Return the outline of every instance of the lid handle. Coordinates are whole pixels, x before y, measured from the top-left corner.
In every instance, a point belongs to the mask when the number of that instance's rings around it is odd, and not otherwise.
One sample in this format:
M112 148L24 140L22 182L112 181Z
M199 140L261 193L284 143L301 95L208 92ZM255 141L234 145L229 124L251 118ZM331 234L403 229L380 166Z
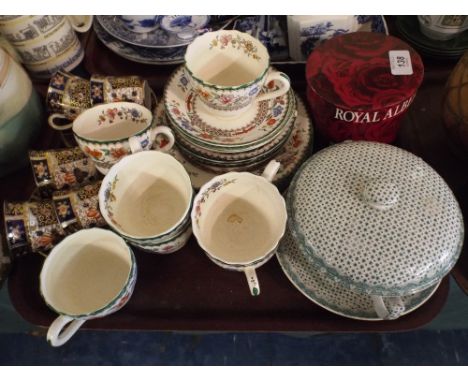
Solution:
M390 208L394 206L398 202L399 196L399 191L397 185L393 182L383 179L379 178L367 182L363 190L362 195L363 200L365 204L379 210L385 210Z

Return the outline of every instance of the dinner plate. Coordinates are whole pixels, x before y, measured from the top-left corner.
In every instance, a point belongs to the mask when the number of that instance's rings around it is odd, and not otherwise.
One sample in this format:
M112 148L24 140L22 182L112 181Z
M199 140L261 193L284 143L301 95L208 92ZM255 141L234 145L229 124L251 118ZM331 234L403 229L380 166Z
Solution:
M296 243L293 236L288 228L277 250L277 257L281 267L287 277L296 288L304 295L312 301L323 308L333 313L346 317L354 319L370 321L378 321L382 320L375 312L373 302L370 295L361 294L345 288L338 283L331 280L326 273L318 271L307 259ZM403 297L401 298L407 310L402 314L405 315L417 309L430 299L440 285L440 281L430 287L420 292ZM384 301L389 298L383 298Z
M273 181L277 185L281 185L291 177L297 170L302 163L311 154L313 143L313 126L312 121L308 114L305 106L302 100L296 96L297 110L298 115L296 119L294 128L288 141L274 158L281 163L280 168ZM219 174L215 172L206 170L198 165L191 162L180 153L175 145L169 152L172 155L182 164L188 173L191 179L192 185L197 189ZM167 118L164 112L164 105L159 103L154 113L155 117L155 124L160 125L167 125ZM252 171L255 175L261 175L263 169Z

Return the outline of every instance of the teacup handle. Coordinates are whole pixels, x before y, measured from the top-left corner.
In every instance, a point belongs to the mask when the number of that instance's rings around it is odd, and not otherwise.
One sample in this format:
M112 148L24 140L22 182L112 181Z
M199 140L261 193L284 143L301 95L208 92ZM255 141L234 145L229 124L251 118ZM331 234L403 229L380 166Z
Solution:
M271 160L265 168L262 174L262 176L270 182L272 182L274 178L279 170L281 163L275 160Z
M260 287L258 279L256 273L255 269L252 267L247 267L244 271L244 272L246 276L250 291L252 296L258 296L260 293Z
M151 134L151 141L153 145L155 141L157 136L157 135L161 134L167 137L168 141L163 144L155 148L159 151L166 152L168 152L172 148L175 142L175 139L171 129L169 127L160 125L152 129Z
M256 99L256 101L260 101L267 100L274 98L279 97L287 93L290 89L290 79L285 73L279 72L274 72L269 74L268 74L266 79L264 83L267 84L272 81L276 81L282 84L280 88L274 91L269 92L259 95Z
M83 33L87 32L91 27L92 25L93 20L93 16L91 15L72 15L70 16L66 16L72 27L76 32Z
M56 118L65 119L67 120L68 119L65 115L56 113L52 114L48 117L48 122L49 126L57 130L66 130L72 127L73 123L71 122L67 124L63 125L59 125L55 124L54 119Z
M406 310L405 306L401 298L397 297L387 298L388 309L381 296L371 296L373 303L375 311L379 318L386 320L391 320L399 318Z
M72 318L67 316L61 315L54 320L47 333L47 340L52 346L57 347L61 346L67 342L78 330L87 320L80 320ZM66 325L70 323L71 322L69 326L65 328Z

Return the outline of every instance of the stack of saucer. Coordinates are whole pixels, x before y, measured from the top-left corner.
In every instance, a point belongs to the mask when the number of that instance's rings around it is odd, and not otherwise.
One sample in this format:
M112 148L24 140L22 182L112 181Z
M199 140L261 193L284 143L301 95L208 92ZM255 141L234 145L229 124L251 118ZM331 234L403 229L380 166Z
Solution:
M359 141L341 143L322 150L305 163L296 174L289 188L287 197L288 229L277 251L278 260L290 281L306 296L325 309L343 316L363 320L376 320L395 319L416 309L428 300L457 261L463 241L463 220L459 206L451 190L441 177L421 159L406 151L390 145L372 142Z
M285 94L276 98L256 102L244 112L234 118L225 118L211 113L209 109L202 103L201 95L192 88L185 69L181 66L172 76L167 85L164 96L164 102L167 118L176 136L176 140L179 152L189 161L213 173L223 173L229 171L246 171L258 168L276 156L289 140L294 129L297 112L295 95L291 89Z

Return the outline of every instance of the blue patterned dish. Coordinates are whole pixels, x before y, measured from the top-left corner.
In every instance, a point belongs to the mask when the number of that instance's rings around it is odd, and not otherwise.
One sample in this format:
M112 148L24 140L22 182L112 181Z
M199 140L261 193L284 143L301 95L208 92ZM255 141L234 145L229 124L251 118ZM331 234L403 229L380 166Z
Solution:
M161 21L161 28L167 32L174 34L179 38L183 40L192 39L209 23L210 17L208 16L175 15L170 15L168 16L164 16Z
M137 33L128 29L119 16L111 15L101 15L95 17L99 22L106 32L116 39L132 45L149 48L165 48L186 47L196 35L196 33L192 39L180 39L176 34L168 33L159 25L153 30L147 33ZM195 16L200 17L208 18L208 16Z
M145 48L128 44L115 38L105 31L105 30L97 19L93 25L96 34L98 38L105 46L118 55L128 60L144 64L159 65L166 65L179 64L183 62L185 53L187 46L184 46L172 48Z

